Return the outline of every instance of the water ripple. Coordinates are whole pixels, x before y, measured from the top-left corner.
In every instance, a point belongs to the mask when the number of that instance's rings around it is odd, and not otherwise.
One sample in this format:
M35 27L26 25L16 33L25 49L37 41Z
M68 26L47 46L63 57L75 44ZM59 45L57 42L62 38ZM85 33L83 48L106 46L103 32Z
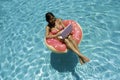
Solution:
M78 1L80 0L70 0L72 1L66 0L67 1L61 0L54 1L46 0L42 1L38 0L34 1L35 0L26 1L28 0L1 0L0 3L0 54L0 80L56 80L96 80L119 80L120 72L119 56L120 50L119 51L120 43L120 29L119 25L120 17L119 19L120 14L120 10L119 6L120 4L119 0L106 0L100 1L96 0L88 1L90 0L83 1L85 0ZM79 47L80 51L86 56L90 58L91 60L90 62L84 65L80 65L78 61L78 57L71 51L64 55L58 55L54 53L53 53L48 49L47 48L44 42L44 38L45 28L46 24L44 14L49 11L53 12L56 16L57 17L59 17L63 19L72 19L78 22L81 26L83 30L83 38Z

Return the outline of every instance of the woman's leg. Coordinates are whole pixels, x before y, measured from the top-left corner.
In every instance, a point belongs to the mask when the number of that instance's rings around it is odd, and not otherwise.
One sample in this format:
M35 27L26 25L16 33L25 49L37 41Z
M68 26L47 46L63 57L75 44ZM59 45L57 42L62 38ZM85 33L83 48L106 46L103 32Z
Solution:
M73 46L74 45L70 43L68 39L65 39L65 44L66 42L67 47L74 51L75 53L78 53L77 49ZM79 58L81 65L85 63L83 61L79 56ZM79 54L77 54L77 55L78 55Z
M66 42L67 47L74 51L79 57L80 58L86 62L90 61L89 60L89 59L81 54L73 45L68 39L65 39L65 44Z
M77 43L76 44L75 39L74 41L71 35L69 35L68 38L70 41L79 52L80 54L80 51L79 51ZM79 57L81 65L82 64L86 63L85 62L82 58Z
M71 35L69 35L68 38L71 43L72 41L72 43L77 50L79 51L78 46L74 39L73 39Z

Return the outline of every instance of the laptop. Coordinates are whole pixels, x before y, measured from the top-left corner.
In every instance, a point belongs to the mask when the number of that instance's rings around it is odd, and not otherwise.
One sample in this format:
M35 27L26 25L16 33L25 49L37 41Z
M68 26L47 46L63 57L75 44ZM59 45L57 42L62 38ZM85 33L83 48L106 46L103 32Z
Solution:
M65 27L65 28L60 35L61 37L62 35L63 40L65 38L71 33L72 29L72 25L70 23L69 25Z

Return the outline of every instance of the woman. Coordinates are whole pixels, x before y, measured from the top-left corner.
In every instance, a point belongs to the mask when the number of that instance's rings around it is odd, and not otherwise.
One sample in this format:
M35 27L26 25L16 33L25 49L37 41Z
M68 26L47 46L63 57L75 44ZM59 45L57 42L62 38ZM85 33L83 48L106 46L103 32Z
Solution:
M57 38L65 43L67 47L77 54L79 57L80 63L83 64L86 62L89 62L89 59L80 53L80 51L79 51L77 43L72 39L71 35L70 34L67 38L63 39L62 40L61 36L59 36L62 30L62 28L63 30L65 26L64 25L61 20L61 19L56 18L53 14L54 13L49 12L48 13L47 12L45 16L46 18L47 23L48 21L48 25L46 27L46 38ZM53 35L49 35L50 31L52 34Z

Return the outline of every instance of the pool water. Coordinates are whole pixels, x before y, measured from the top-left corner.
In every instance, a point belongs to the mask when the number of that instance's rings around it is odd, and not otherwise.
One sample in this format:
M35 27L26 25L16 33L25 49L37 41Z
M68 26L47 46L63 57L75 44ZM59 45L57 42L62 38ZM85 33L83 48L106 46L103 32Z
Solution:
M119 59L120 53L120 0L0 0L0 80L119 80L120 78L120 57ZM64 19L71 19L76 21L82 26L83 32L83 38L79 47L80 51L86 56L90 58L91 61L89 63L82 65L79 64L78 57L72 51L68 51L68 52L69 53L60 55L61 54L56 54L52 52L46 46L44 42L45 27L47 24L44 16L46 12L50 11L54 13L56 17Z

